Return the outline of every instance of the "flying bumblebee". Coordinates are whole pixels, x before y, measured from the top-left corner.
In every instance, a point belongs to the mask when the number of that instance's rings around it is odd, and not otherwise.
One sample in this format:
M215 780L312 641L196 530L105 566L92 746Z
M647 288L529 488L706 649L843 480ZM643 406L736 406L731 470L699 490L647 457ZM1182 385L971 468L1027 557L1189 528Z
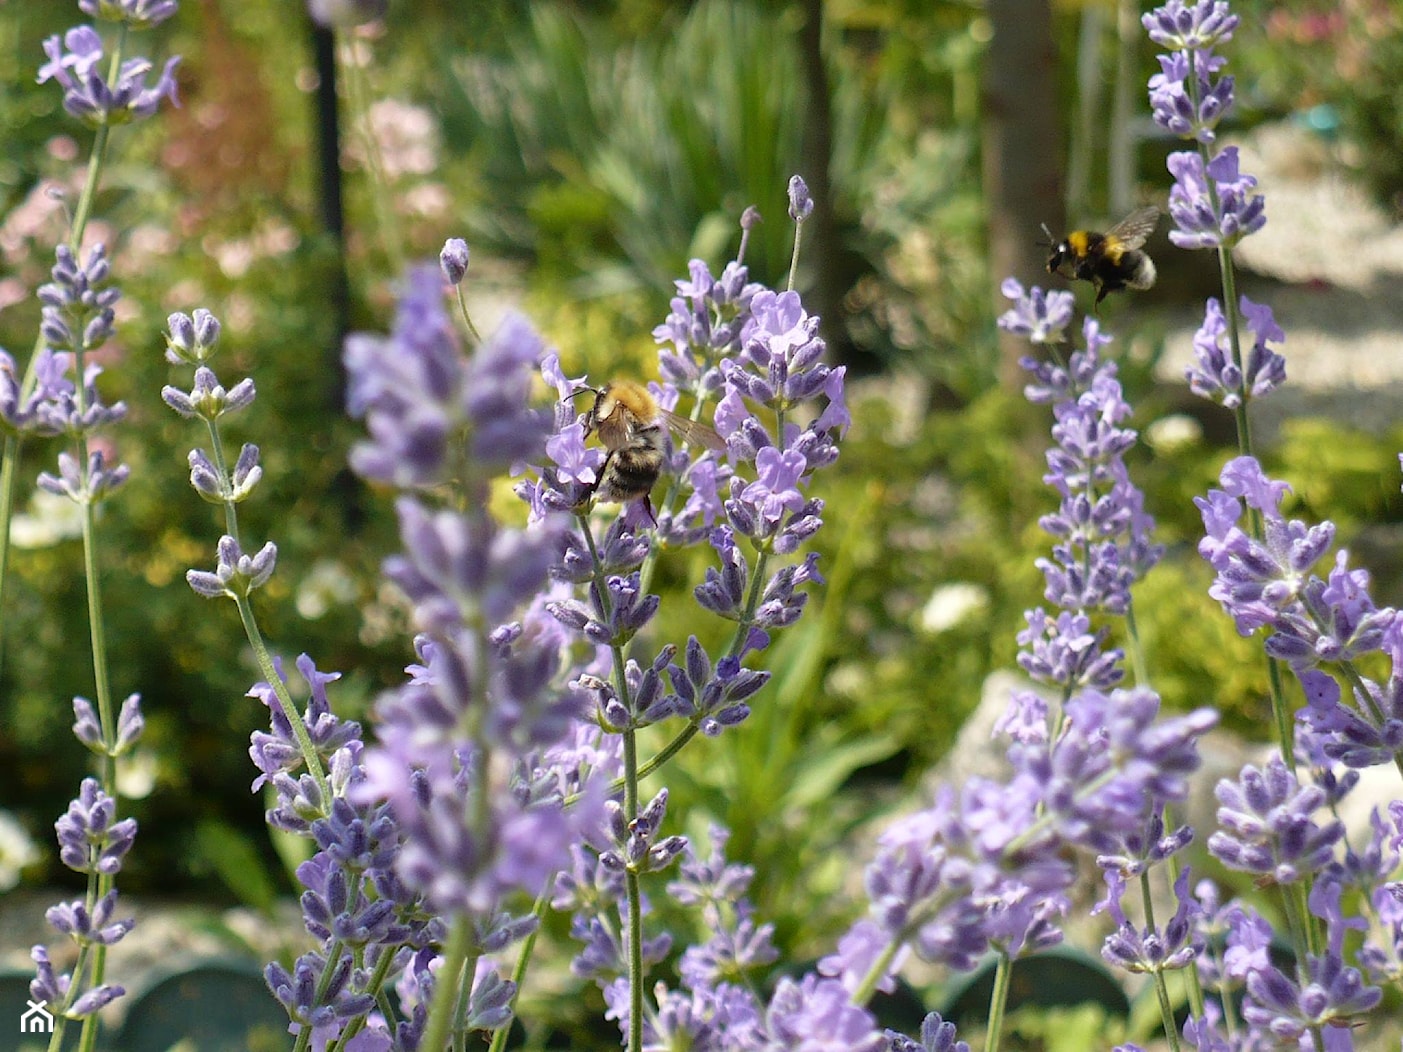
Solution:
M614 380L599 388L581 387L579 392L590 391L596 396L584 419L586 437L596 432L608 455L589 496L602 501L622 503L640 498L650 519L656 524L649 496L663 469L669 430L685 441L716 451L726 450L725 440L711 427L663 409L644 385L630 380Z
M1132 212L1104 234L1085 230L1074 231L1058 242L1046 225L1042 226L1050 253L1046 264L1048 272L1072 279L1087 280L1097 288L1094 310L1110 292L1130 288L1144 291L1154 284L1156 272L1153 262L1141 247L1158 224L1160 210L1153 205Z

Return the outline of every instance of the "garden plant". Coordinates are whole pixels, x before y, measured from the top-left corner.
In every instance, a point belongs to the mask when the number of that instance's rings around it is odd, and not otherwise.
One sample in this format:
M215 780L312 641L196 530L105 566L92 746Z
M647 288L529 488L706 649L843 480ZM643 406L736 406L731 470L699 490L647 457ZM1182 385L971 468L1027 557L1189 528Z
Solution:
M1253 405L1287 381L1273 312L1238 293L1233 248L1266 224L1270 206L1218 129L1235 104L1228 59L1238 19L1225 0L1170 0L1141 19L1161 58L1147 89L1154 123L1184 142L1167 160L1170 241L1217 271L1222 293L1206 302L1186 383L1231 418L1238 447L1213 488L1195 497L1211 590L1271 700L1270 754L1216 784L1216 828L1184 824L1203 739L1221 718L1210 696L1186 712L1163 711L1132 593L1165 555L1126 456L1137 446L1110 326L1093 314L1076 324L1073 292L1006 281L1000 329L1028 340L1026 399L1050 410L1042 605L1027 610L1016 659L1026 678L995 727L1004 769L935 788L920 808L887 821L867 849L854 918L813 961L787 953L752 895L759 874L713 814L702 836L668 805L678 760L750 732L777 687L771 657L809 620L827 581L816 543L855 512L826 496L853 420L846 367L833 362L799 284L815 202L800 175L787 182L792 258L785 274L755 274L746 254L753 229L785 219L738 209L728 259L692 260L657 328L647 396L612 436L596 413L616 375L575 375L521 310L474 314L476 261L462 237L446 237L438 263L408 263L397 276L389 333L353 332L343 343L345 409L359 431L348 460L365 500L392 506L399 537L381 566L409 624L403 681L379 694L365 722L338 707L339 672L265 630L265 599L281 572L277 532L265 538L246 519L276 469L243 424L260 391L222 352L221 304L193 302L171 314L161 338L171 375L158 397L189 431L189 483L220 523L183 581L233 638L240 628L261 675L241 703L267 710L246 748L270 829L300 841L301 952L266 964L268 994L287 1012L287 1048L351 1052L519 1047L538 1038L524 1007L545 943L569 930L572 976L602 992L603 1013L628 1052L953 1052L970 1047L936 1010L903 1034L878 1015L878 1002L921 966L994 973L980 1040L991 1051L1005 1042L1015 965L1061 942L1089 868L1099 873L1104 961L1154 1001L1154 1027L1105 1040L1104 1048L1337 1050L1374 1047L1403 972L1403 794L1352 842L1338 811L1366 767L1403 768L1403 616L1371 600L1369 575L1334 547L1335 527L1290 518L1290 481L1269 477L1253 444ZM110 628L124 613L103 601L104 538L131 472L118 458L129 407L105 402L97 357L119 327L123 259L88 237L103 180L128 124L160 119L177 100L177 62L141 56L142 33L176 14L177 0L77 0L87 22L47 41L38 75L90 133L83 184L54 257L31 353L0 353L0 603L28 456L51 458L36 486L75 505L81 523L93 696L72 699L73 733L94 762L56 828L60 860L87 881L82 895L49 908L45 919L76 956L37 944L30 994L56 1017L50 1047L98 1048L103 1011L126 993L115 947L142 921L118 894L124 868L143 846L116 775L147 729L140 698L109 675ZM383 14L383 3L311 2L312 13L345 34ZM1244 881L1230 889L1196 871L1191 844ZM697 571L683 589L661 589L660 578Z

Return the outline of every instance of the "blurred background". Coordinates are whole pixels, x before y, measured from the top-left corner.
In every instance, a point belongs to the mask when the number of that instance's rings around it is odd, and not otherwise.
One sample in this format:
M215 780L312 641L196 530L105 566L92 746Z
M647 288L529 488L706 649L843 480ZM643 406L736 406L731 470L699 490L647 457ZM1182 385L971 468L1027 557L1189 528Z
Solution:
M1133 3L909 0L475 0L391 0L386 20L332 42L289 0L186 0L178 17L134 43L157 60L178 52L181 107L117 135L90 238L106 240L124 297L102 384L130 413L111 437L133 480L105 510L104 584L116 695L142 693L147 737L122 778L142 833L120 881L124 894L267 912L292 891L286 863L264 827L246 744L267 713L243 694L258 677L231 605L202 601L183 584L185 569L211 563L220 520L188 487L185 454L199 436L159 401L169 374L160 339L168 312L209 306L226 325L216 369L226 386L252 374L260 395L234 436L261 445L266 482L242 510L248 537L278 542L279 572L257 598L267 637L288 664L301 651L343 676L331 694L338 711L360 719L411 658L403 607L376 576L395 539L388 501L343 468L355 427L341 415L340 339L350 329L386 330L401 267L460 235L473 247L466 295L484 331L510 306L526 310L561 353L568 374L656 376L652 331L692 256L718 269L734 254L744 207L763 213L746 258L756 279L782 285L793 240L783 190L800 172L817 198L797 282L849 376L854 425L824 492L827 524L817 540L828 584L767 659L777 676L747 726L686 753L665 776L692 833L719 819L734 831L730 852L757 865L756 902L794 960L816 957L856 909L842 845L916 799L995 670L1012 668L1023 611L1041 601L1039 516L1055 504L1040 482L1048 418L1022 402L1014 345L1001 345L994 326L1003 276L1047 284L1038 226L1098 225L1168 195L1163 158L1178 146L1150 123L1143 82L1158 69ZM1272 303L1293 348L1309 350L1308 386L1290 396L1291 420L1268 421L1269 469L1297 481L1295 515L1330 519L1377 575L1376 600L1399 601L1396 376L1368 377L1380 332L1400 315L1403 26L1390 0L1241 0L1242 27L1228 50L1239 106L1227 129L1269 196L1264 248L1244 249L1246 294ZM1226 415L1191 403L1175 365L1218 278L1213 256L1175 251L1161 230L1150 246L1162 276L1154 291L1102 306L1144 441L1132 460L1170 555L1137 592L1137 615L1167 707L1216 703L1230 727L1250 729L1266 711L1256 668L1207 594L1192 497L1209 488L1232 442ZM92 694L80 544L64 506L27 497L56 448L27 446L0 677L0 886L78 886L52 855L52 825L85 772L86 755L70 734L72 696ZM79 22L76 4L0 1L0 343L24 363L63 215L43 188L58 183L75 199L91 136L63 114L57 90L34 83L44 37ZM661 637L721 639L689 603L707 553L663 560Z

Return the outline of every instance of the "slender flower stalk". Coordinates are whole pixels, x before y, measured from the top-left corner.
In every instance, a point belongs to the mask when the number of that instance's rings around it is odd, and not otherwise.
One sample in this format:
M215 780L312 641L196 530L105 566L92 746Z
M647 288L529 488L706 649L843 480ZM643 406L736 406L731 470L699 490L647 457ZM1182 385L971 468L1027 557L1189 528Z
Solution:
M81 1L83 13L120 24L109 54L95 28L84 24L43 42L48 61L39 70L38 82L55 81L62 90L65 111L97 130L67 242L56 250L51 282L40 288L41 326L22 379L9 355L0 352L0 428L4 433L3 467L0 471L0 604L3 600L21 442L27 437L64 435L70 447L58 455L58 474L42 473L37 481L41 489L74 501L80 509L88 618L96 703L74 699L74 734L94 755L98 777L85 779L79 796L56 825L63 863L88 876L85 898L55 907L45 915L52 927L77 943L78 957L71 974L56 975L43 945L32 949L36 972L31 995L52 1006L55 1022L50 1048L60 1048L70 1019L82 1019L78 1048L91 1052L97 1040L97 1011L124 992L106 981L106 953L133 925L132 920L112 921L117 895L113 882L137 833L134 819L118 819L117 760L132 748L144 728L137 695L129 696L118 712L109 673L97 506L121 487L128 477L127 466L114 464L89 442L99 429L124 418L125 405L105 405L95 383L101 370L88 359L113 336L118 291L102 244L83 251L83 239L105 165L112 126L151 116L165 98L175 102L174 68L180 59L170 59L154 87L146 84L150 62L122 57L129 30L152 26L175 12L174 0L154 4Z
M621 775L607 790L622 793L615 824L595 846L598 862L619 875L607 899L582 901L563 891L556 906L576 908L578 934L588 942L578 966L604 983L628 1049L637 1050L678 1006L670 999L648 1005L644 976L662 951L644 932L647 906L642 877L672 862L685 840L654 837L664 814L665 793L644 806L637 784L700 733L711 737L743 722L768 674L745 667L746 659L769 646L773 632L797 621L806 602L805 584L821 581L813 553L797 564L788 560L821 525L822 502L804 495L814 473L837 459L836 440L849 423L842 399L843 371L821 363L824 346L795 292L777 293L752 283L738 258L716 279L701 261L693 261L666 322L656 330L663 381L650 389L663 412L674 413L682 396L690 397L692 422L709 414L725 447L725 457L680 445L663 454L669 489L652 520L628 504L599 538L593 523L595 485L606 469L601 455L585 443L589 415L579 418L566 406L585 381L565 377L556 360L547 358L543 374L559 399L540 477L517 487L537 523L569 511L575 524L552 576L583 588L585 597L555 599L547 605L560 624L593 647L596 658L577 682L591 695L599 727L618 738ZM694 639L638 655L660 600L645 590L661 550L709 542L718 562L694 593L702 610L735 622L731 645L716 660ZM639 762L636 731L667 719L679 719L683 727L653 760ZM806 427L790 422L801 402L818 403ZM808 214L799 193L796 222ZM748 211L743 231L756 221Z
M1119 695L1150 700L1145 663L1134 627L1131 585L1157 562L1163 549L1148 540L1154 525L1122 459L1137 435L1122 425L1131 412L1116 378L1116 364L1100 353L1109 341L1094 318L1085 319L1084 348L1064 358L1060 352L1071 317L1071 297L1065 293L1046 293L1008 281L1004 292L1014 303L998 324L1052 350L1051 361L1029 356L1022 361L1033 377L1025 391L1030 401L1054 403L1054 448L1049 452L1047 481L1063 498L1059 512L1040 521L1057 540L1052 558L1037 561L1048 583L1045 598L1063 609L1054 619L1040 608L1029 611L1018 662L1032 677L1056 693L1051 701L1031 692L1018 692L1000 726L1027 750L1060 739L1091 691L1104 691L1121 680L1123 651L1105 649L1106 627L1092 632L1093 616L1123 618L1135 660L1137 690ZM1118 925L1102 951L1109 963L1152 976L1165 1035L1172 1049L1179 1048L1166 972L1184 970L1200 950L1188 941L1192 928L1186 889L1189 869L1179 869L1173 857L1193 839L1187 826L1165 835L1165 818L1174 795L1151 794L1141 800L1143 810L1119 831L1105 826L1094 844L1109 890L1104 904ZM1155 926L1150 871L1163 863L1181 907L1164 931ZM1131 926L1120 904L1130 878L1135 877L1145 917L1144 929ZM1192 1002L1202 1004L1195 972L1186 973ZM1195 725L1205 729L1216 717L1205 711L1195 715Z
M1141 17L1150 39L1170 52L1160 56L1161 73L1150 79L1150 100L1156 123L1195 143L1194 151L1172 153L1166 163L1175 180L1168 206L1176 228L1169 233L1171 241L1183 248L1211 248L1217 252L1223 289L1222 304L1209 300L1205 325L1195 346L1200 360L1186 374L1194 391L1218 401L1233 412L1241 456L1254 456L1249 413L1250 399L1266 394L1284 379L1284 365L1275 353L1262 350L1266 339L1282 339L1268 312L1238 295L1231 249L1265 224L1265 199L1254 191L1256 179L1239 171L1237 148L1227 147L1214 154L1218 124L1232 112L1233 78L1220 73L1227 62L1216 50L1231 39L1239 21L1225 0L1170 1ZM1289 711L1278 663L1269 657L1266 666L1278 742L1288 765L1294 762ZM1244 359L1242 329L1244 316L1252 320L1257 337L1251 361ZM1260 523L1254 519L1251 532L1260 541Z

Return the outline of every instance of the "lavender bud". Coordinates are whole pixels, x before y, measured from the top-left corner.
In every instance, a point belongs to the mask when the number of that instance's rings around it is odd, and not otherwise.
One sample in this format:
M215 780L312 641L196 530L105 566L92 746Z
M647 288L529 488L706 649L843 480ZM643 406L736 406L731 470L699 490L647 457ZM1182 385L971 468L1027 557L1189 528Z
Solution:
M243 447L234 469L230 499L235 502L240 502L246 499L260 480L262 475L262 469L258 464L259 450L257 446L247 442Z
M181 312L172 313L167 320L168 328L166 358L171 364L189 364L200 365L212 358L221 332L221 325L216 316L204 308L197 308L192 317Z
M76 738L94 752L102 755L106 751L97 717L91 703L86 698L74 697L73 702L75 721L72 729Z
M222 504L226 496L223 485L213 464L203 450L196 449L187 454L190 467L190 483L203 500L214 504Z
M814 203L804 180L798 175L793 175L789 181L788 187L789 207L788 211L791 219L798 223L802 223L813 211Z
M466 241L461 238L450 238L445 243L440 255L441 268L449 284L455 286L459 285L464 279L468 268L470 253Z

